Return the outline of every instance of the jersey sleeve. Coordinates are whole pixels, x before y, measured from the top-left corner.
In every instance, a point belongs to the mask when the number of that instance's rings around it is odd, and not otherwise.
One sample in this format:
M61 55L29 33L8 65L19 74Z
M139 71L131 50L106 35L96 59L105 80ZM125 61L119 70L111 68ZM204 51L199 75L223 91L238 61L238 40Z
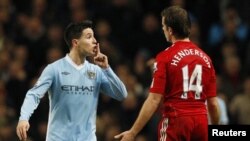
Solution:
M166 77L167 77L166 74L167 76L166 69L166 65L167 65L163 60L161 55L158 55L156 59L156 61L154 65L153 79L152 80L150 90L151 93L155 93L164 94L167 84Z
M30 117L33 113L34 111L37 107L40 102L40 99L43 97L50 87L52 83L53 79L53 71L52 66L48 65L44 70L36 83L26 94L23 104L21 108L21 111L19 120L26 120L28 121Z
M117 100L122 100L127 97L127 91L124 84L123 83L117 76L110 67L106 69L102 69L102 74L101 87L101 91L105 94Z
M208 85L206 89L207 96L208 98L211 97L215 97L216 95L216 79L214 67L212 65L211 69L212 69L210 76Z

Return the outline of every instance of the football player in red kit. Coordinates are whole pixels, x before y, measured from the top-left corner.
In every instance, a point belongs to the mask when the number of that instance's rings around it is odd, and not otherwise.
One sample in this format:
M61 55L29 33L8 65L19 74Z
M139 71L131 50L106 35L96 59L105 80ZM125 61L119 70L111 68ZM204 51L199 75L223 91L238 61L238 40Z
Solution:
M121 141L133 141L138 133L139 133L149 120L160 105L162 106L162 117L159 123L158 130L158 141L208 141L208 125L207 112L209 112L212 124L218 124L220 115L216 95L216 82L215 71L211 60L209 56L193 43L189 39L189 35L191 23L187 11L177 6L173 6L165 9L161 12L163 30L167 41L172 42L172 45L157 55L155 64L154 65L154 69L153 78L149 94L143 105L143 106L134 124L131 129L114 137L117 138L121 138ZM207 100L207 109L205 104Z

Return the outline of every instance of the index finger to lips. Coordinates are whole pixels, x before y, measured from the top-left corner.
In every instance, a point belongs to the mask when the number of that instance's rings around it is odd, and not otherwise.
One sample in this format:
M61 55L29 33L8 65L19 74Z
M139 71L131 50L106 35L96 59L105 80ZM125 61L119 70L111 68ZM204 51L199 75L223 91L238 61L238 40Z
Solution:
M97 52L98 53L100 53L100 50L99 43L97 43L97 48L96 46Z

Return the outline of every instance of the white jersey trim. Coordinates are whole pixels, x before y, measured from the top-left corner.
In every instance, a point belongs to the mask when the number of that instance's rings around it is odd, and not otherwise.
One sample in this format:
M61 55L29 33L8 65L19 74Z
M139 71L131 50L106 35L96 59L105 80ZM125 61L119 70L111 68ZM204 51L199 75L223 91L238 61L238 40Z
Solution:
M67 62L69 62L72 66L78 70L82 69L84 65L84 63L79 65L75 64L69 56L70 55L66 54L66 58L65 56Z

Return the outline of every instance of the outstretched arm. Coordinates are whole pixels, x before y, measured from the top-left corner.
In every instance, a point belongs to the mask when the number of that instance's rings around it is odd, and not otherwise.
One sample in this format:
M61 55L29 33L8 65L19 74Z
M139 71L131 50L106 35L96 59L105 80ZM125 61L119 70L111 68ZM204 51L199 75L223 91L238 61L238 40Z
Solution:
M161 101L162 97L162 94L150 93L148 97L144 103L139 114L139 115L136 120L131 129L120 134L115 136L116 140L117 139L121 138L121 141L133 141L138 133L139 133L150 119L155 112L159 105Z

